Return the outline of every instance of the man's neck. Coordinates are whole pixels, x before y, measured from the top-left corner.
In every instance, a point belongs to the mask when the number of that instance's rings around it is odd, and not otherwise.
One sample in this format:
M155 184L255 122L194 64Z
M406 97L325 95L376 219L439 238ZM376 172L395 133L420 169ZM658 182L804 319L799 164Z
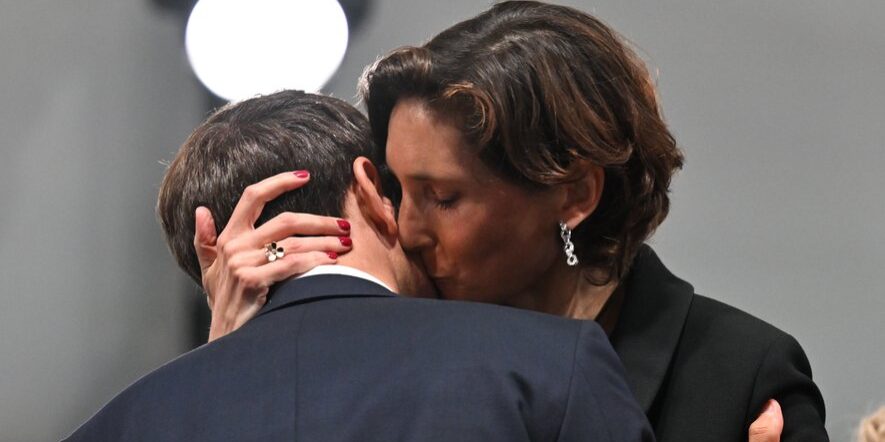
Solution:
M385 258L370 260L365 257L361 256L355 246L353 251L339 257L336 265L349 267L364 272L369 275L378 280L390 290L395 293L399 293L399 288L394 274L389 264L389 261Z

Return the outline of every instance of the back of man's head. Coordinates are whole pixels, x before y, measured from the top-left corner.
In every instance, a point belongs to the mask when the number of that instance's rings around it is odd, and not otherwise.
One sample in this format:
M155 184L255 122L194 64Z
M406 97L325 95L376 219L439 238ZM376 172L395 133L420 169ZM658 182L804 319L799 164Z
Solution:
M169 246L178 263L197 283L201 285L201 272L193 243L196 207L205 206L211 211L219 234L225 227L241 194L247 186L271 176L289 171L306 170L311 173L311 182L303 188L286 194L267 204L256 224L262 223L284 211L302 212L341 217L345 195L353 180L352 166L355 159L362 155L375 163L380 157L378 148L374 145L367 120L358 110L343 101L329 97L297 91L283 91L273 94L254 98L224 107L213 114L192 133L171 163L160 187L157 212Z

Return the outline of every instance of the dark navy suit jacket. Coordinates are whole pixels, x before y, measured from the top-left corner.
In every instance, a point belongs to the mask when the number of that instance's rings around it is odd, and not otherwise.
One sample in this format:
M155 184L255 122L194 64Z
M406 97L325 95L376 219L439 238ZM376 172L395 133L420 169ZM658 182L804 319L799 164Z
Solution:
M71 441L447 441L652 441L651 429L625 381L622 366L600 327L592 321L576 321L509 308L474 303L403 298L368 280L342 275L317 275L281 283L258 315L237 331L182 356L142 378L115 398L70 437Z

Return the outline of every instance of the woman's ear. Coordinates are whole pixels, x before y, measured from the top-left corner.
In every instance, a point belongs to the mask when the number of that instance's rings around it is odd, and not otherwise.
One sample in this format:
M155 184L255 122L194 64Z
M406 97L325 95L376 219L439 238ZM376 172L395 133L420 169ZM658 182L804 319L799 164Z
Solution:
M573 229L591 215L596 209L601 199L604 186L605 174L604 168L589 162L582 162L573 166L577 168L576 180L562 184L563 200L560 210L562 221L566 223L570 229Z
M380 173L371 161L364 157L359 157L353 162L354 192L358 207L366 221L380 234L389 241L395 241L398 234L395 211L392 202L387 198L383 196Z

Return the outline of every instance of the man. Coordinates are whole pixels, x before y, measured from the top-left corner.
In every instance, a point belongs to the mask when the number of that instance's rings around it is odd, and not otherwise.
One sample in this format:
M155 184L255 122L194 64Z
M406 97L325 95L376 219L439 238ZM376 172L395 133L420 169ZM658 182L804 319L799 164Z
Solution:
M236 331L184 355L137 381L73 434L69 440L123 440L492 441L653 440L651 430L625 382L622 367L601 329L594 322L581 322L491 305L399 297L396 292L427 292L430 284L399 246L393 204L381 194L383 175L371 162L379 157L362 114L337 99L288 90L230 106L214 114L189 137L172 163L161 188L158 211L171 248L180 265L199 283L201 273L192 244L195 207L207 206L221 229L236 218L256 218L259 224L284 211L317 213L348 218L350 235L358 246L338 259L338 266L322 266L300 277L276 285L258 315ZM244 214L235 204L246 185L269 176L285 180L285 170L311 170L311 185L272 200L260 214ZM286 254L279 247L255 245L255 259L272 261Z

